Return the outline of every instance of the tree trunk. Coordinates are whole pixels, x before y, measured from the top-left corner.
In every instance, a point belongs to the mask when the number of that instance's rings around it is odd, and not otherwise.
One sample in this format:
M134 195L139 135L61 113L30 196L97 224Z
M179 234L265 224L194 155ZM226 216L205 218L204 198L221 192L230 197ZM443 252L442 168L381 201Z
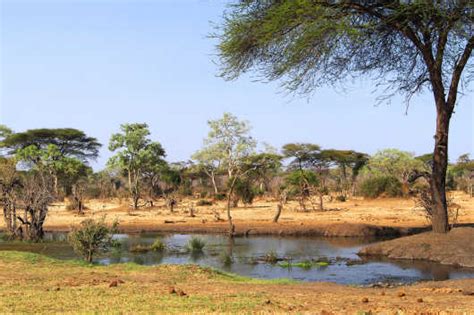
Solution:
M278 223L279 218L281 214L283 206L280 202L278 205L277 203L277 211L273 219L273 223Z
M319 210L322 210L320 211L324 210L323 198L323 194L321 191L319 194Z
M232 220L231 212L231 208L232 198L233 192L237 177L233 179L227 195L227 215L229 226L229 237L233 238L235 233L235 227Z
M56 198L58 195L58 176L55 174L52 175L53 179L53 191L55 195Z
M433 212L432 219L432 230L436 233L445 233L449 230L446 194L445 188L446 180L446 176L448 161L448 139L450 116L445 106L441 106L437 103L437 119L435 139L435 146L433 156L433 162L431 180L430 182Z
M211 176L212 186L213 184L214 194L216 195L218 194L218 190L215 178L215 176L213 173Z
M139 209L138 208L139 197L138 194L135 194L133 197L133 209L135 210Z

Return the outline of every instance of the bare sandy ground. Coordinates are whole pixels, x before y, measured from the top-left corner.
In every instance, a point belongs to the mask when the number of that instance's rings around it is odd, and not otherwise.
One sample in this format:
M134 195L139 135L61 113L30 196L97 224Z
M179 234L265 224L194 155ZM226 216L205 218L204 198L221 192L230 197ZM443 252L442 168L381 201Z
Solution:
M374 199L353 198L345 202L326 201L324 211L312 211L304 212L300 211L297 201L291 201L285 206L278 224L271 223L276 210L276 201L269 199L262 199L255 201L253 205L246 207L242 206L232 209L232 215L238 233L259 234L277 234L343 236L357 236L399 234L408 234L430 225L420 209L415 209L413 199L390 198ZM210 206L195 206L199 199L188 199L180 200L172 213L165 205L164 200L155 201L155 207L141 208L137 210L130 210L128 200L90 200L86 201L85 215L79 215L74 211L66 210L65 203L54 204L50 209L45 225L45 230L67 231L87 218L99 218L106 216L107 221L119 220L121 231L148 231L214 233L225 233L228 228L224 202L218 202ZM458 223L465 225L474 223L474 199L461 192L452 192L451 196L456 204L460 206ZM195 217L191 217L189 211L193 205ZM4 223L0 222L0 230Z
M370 245L361 250L360 254L375 256L384 256L394 259L409 259L407 260L419 259L437 262L443 264L460 266L474 268L474 228L468 227L455 228L445 234L429 232L400 238Z

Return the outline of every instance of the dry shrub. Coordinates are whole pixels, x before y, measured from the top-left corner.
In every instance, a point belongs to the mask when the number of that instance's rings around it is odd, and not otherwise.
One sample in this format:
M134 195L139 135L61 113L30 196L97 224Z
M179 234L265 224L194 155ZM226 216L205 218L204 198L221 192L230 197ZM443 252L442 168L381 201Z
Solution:
M415 198L415 204L414 211L421 211L422 213L429 222L432 223L432 219L434 210L431 194L429 189L423 189L418 192ZM447 197L448 217L448 221L451 227L451 228L458 222L459 216L459 211L461 207L457 204L453 202L453 198Z

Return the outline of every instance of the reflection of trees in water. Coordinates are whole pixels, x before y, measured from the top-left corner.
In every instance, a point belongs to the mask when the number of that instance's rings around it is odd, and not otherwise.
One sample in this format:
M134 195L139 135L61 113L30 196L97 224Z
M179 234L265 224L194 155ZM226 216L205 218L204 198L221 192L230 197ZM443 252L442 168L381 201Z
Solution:
M229 271L247 275L258 274L263 277L270 277L281 269L264 264L251 264L252 259L265 254L272 250L276 250L279 256L292 256L294 262L298 262L313 258L317 259L319 255L326 255L330 258L340 254L344 258L346 253L340 249L349 249L366 244L372 240L360 238L289 237L261 236L231 238L215 235L200 235L207 243L204 253L190 253L185 249L187 242L191 235L166 235L164 239L169 249L162 253L152 251L145 253L133 253L129 251L130 247L137 244L151 245L158 236L152 233L128 235L118 238L123 245L105 256L98 257L97 262L107 264L130 262L148 265L159 264L166 260L172 263L205 263ZM381 268L386 276L396 275L400 273L398 268L405 269L413 279L444 280L461 273L473 274L473 270L464 268L456 268L435 263L423 261L395 260L379 258L362 258L361 264L372 262L390 263ZM0 242L0 250L15 250L33 252L61 259L78 259L69 245L65 240L67 233L56 233L47 235L48 241L39 244L12 242ZM344 274L352 276L358 269L352 270L344 264L338 265L330 265L330 269L339 268L338 277L343 277ZM325 268L313 268L308 271L296 268L297 273L309 272L308 278L315 277L316 272L323 272ZM367 268L367 274L360 274L360 280L367 279L381 270ZM233 258L233 264L229 265L223 264L220 256L225 254Z
M190 260L193 262L197 262L205 257L205 256L204 252L200 251L191 251L190 256Z
M400 268L405 269L414 269L421 273L421 279L438 281L447 280L451 278L451 272L456 271L463 271L463 269L437 263L433 262L417 260L394 260L386 258L381 257L377 259L365 258L362 259L364 263L373 262L381 262L390 263Z
M454 268L452 267L430 262L418 261L402 262L404 261L397 261L394 263L403 268L416 268L420 272L421 272L424 278L432 279L437 281L446 280L450 279L450 273Z

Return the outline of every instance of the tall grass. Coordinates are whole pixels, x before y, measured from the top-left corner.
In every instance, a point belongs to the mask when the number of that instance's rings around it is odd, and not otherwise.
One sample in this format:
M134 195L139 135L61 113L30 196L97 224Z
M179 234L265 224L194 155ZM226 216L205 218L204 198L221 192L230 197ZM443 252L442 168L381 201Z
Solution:
M192 237L188 242L187 247L191 252L196 253L202 252L206 244L205 241L198 237Z

